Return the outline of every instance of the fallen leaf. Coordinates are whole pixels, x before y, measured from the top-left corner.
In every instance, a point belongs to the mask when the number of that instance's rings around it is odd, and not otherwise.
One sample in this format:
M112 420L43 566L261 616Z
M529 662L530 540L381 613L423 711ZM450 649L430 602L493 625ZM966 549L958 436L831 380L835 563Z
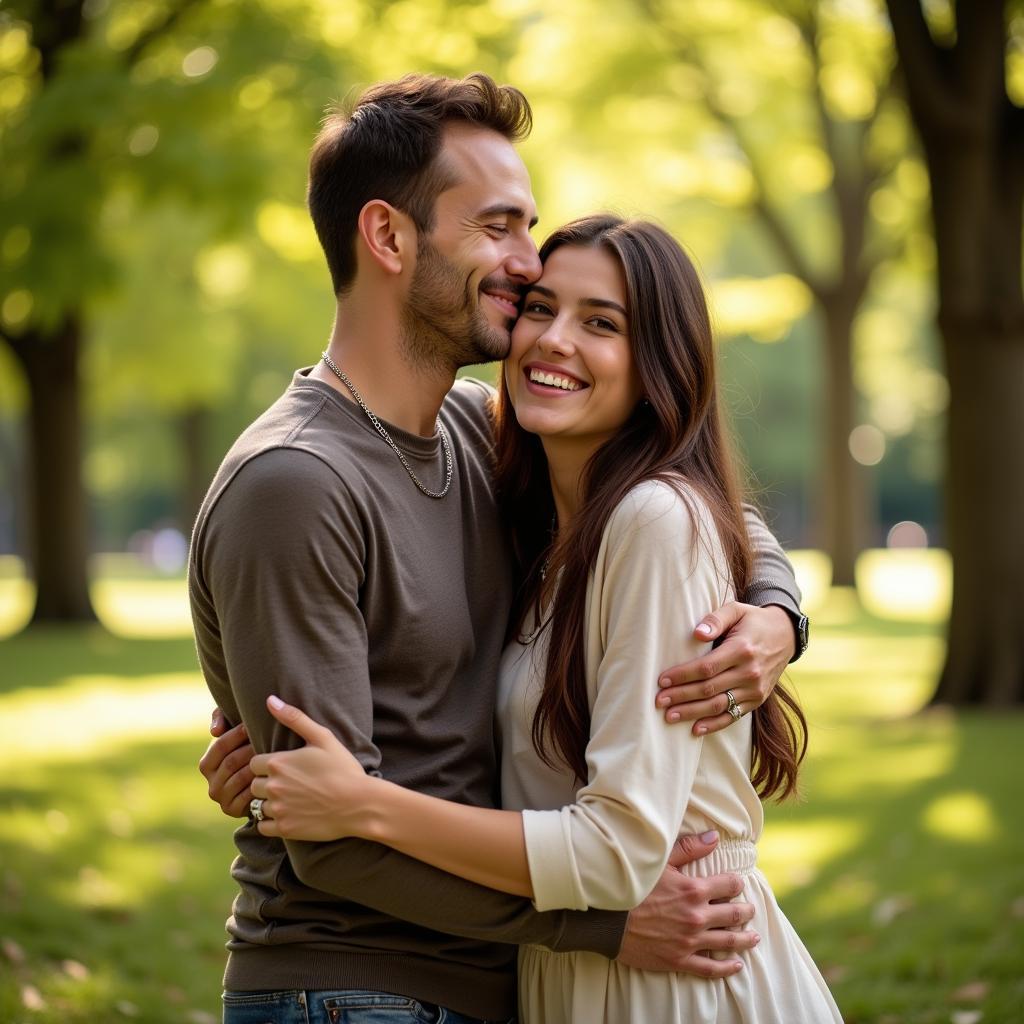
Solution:
M959 1002L980 1002L986 998L990 990L991 986L988 982L981 980L977 980L965 984L951 993L951 1000Z
M5 937L0 940L0 948L5 956L14 964L19 965L24 964L26 960L26 955L24 951L17 942L10 938Z
M77 981L83 981L89 978L91 972L84 964L72 959L65 959L61 964L61 968L68 976Z
M951 1024L978 1024L982 1019L982 1012L979 1010L964 1010L960 1011L955 1011L951 1016Z
M849 971L847 966L839 964L830 964L821 967L821 974L829 984L836 984L842 981L848 975Z
M888 925L899 916L907 912L913 905L913 901L905 895L894 895L881 900L872 909L872 919L875 924L881 926Z
M139 1008L132 1002L125 1000L120 1000L115 1005L119 1013L128 1018L133 1018L139 1016Z
M30 985L24 985L21 990L21 1000L26 1009L37 1011L43 1010L46 1005L44 1000L38 989L34 986Z

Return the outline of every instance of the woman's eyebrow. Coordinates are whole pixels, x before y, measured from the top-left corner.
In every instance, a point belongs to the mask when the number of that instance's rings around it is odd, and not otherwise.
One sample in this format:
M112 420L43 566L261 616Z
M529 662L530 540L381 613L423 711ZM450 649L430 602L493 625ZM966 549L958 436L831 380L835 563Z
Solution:
M626 309L618 303L611 300L595 298L585 298L580 300L580 305L593 307L610 309L619 312L624 318L628 316ZM527 289L526 294L528 295L535 292L553 300L557 298L556 293L550 289L538 284L531 284Z

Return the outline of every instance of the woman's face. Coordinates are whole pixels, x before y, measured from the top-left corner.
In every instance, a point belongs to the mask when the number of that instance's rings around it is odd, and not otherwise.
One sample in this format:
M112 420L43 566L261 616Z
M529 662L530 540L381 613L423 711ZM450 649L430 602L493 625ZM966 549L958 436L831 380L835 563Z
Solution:
M641 386L632 355L624 276L618 260L603 247L561 246L547 258L541 278L526 291L522 313L513 330L510 354L504 365L505 380L518 421L524 429L545 438L573 439L593 450L616 433L629 418L641 397Z

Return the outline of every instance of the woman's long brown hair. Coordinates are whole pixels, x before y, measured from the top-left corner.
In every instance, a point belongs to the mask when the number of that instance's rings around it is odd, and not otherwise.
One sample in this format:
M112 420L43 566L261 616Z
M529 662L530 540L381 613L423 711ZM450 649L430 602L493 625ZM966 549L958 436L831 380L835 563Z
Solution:
M583 782L587 777L585 752L591 728L586 686L584 628L588 582L610 514L629 491L643 481L660 479L676 485L681 475L708 506L726 556L735 591L741 595L750 575L751 556L731 450L720 420L711 325L699 275L678 243L658 225L603 214L579 219L555 231L539 250L542 262L561 246L604 247L624 270L632 353L645 397L619 431L596 451L584 469L579 510L552 541L554 506L545 457L539 438L520 428L503 379L495 407L497 489L511 534L521 584L511 620L517 634L529 607L541 608L553 592L553 603L544 627L550 631L545 680L533 723L533 743L540 757L552 767L560 759ZM797 703L781 684L753 715L753 782L761 798L783 799L795 791L798 767L806 747L806 723ZM692 507L695 537L699 525Z

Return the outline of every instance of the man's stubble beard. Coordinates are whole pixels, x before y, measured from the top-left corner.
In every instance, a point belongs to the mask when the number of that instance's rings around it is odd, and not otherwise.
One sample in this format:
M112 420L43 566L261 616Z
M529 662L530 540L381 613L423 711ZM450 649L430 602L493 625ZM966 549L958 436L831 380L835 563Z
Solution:
M490 324L479 304L479 290L472 289L468 276L429 243L421 240L418 249L416 267L402 314L402 342L407 358L415 365L454 374L460 367L503 359L508 354L513 317L504 331Z

